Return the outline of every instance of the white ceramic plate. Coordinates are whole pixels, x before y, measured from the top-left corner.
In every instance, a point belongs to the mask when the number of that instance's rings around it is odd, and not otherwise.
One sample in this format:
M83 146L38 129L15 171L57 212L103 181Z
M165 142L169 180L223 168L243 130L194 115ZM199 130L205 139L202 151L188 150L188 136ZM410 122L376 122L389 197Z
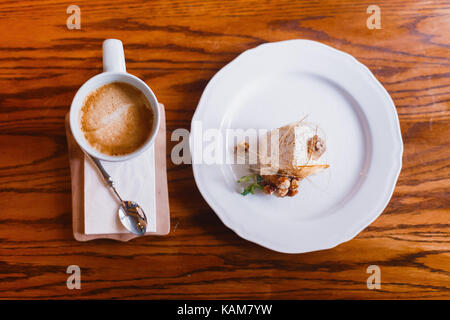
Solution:
M401 167L403 147L398 117L394 104L388 93L369 70L350 55L317 42L305 40L291 40L264 44L243 53L217 73L211 80L205 89L193 118L190 141L195 180L202 195L224 224L246 239L277 251L289 253L299 253L331 248L354 237L378 217L387 205L392 195ZM326 135L327 147L326 155L330 168L324 172L310 177L301 183L298 196L290 198L280 198L259 194L243 196L239 193L242 187L235 182L243 173L236 165L199 163L202 157L197 137L208 128L217 128L225 136L228 128L260 128L273 129L305 117L321 126ZM223 152L233 152L233 143L226 141ZM204 149L211 144L211 140L199 143Z

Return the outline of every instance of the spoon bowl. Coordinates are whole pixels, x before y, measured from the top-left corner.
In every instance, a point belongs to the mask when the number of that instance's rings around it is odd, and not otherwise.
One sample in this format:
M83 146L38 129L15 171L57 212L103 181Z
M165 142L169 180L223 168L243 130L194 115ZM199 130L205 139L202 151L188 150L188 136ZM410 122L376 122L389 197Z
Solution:
M129 231L137 235L144 235L146 231L147 227L147 219L145 214L142 208L136 203L132 201L122 201L121 205L118 210L119 219L124 227Z

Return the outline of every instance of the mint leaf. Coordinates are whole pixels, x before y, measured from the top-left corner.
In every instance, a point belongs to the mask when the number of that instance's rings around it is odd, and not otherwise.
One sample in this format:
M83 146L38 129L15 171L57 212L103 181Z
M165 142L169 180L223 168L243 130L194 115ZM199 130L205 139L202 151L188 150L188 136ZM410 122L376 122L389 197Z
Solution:
M246 182L252 182L254 179L254 175L247 175L249 176L244 176L240 178L237 182L239 183Z
M237 181L238 183L247 182L245 183L254 182L251 184L246 188L244 190L241 194L245 196L246 195L250 193L253 194L255 193L255 189L259 189L262 190L263 188L262 184L261 184L263 180L261 176L260 175L252 174L254 175L243 176Z

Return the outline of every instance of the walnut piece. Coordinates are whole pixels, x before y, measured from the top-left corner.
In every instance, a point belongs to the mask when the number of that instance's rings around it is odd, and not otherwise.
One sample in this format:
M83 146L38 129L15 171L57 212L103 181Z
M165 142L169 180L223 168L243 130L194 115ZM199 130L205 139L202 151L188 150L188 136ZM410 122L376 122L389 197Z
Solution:
M297 194L299 185L300 179L284 175L280 172L276 173L278 174L272 175L262 175L263 180L262 183L263 185L264 193L269 194L273 194L279 197L291 196L291 197Z
M268 184L264 186L263 190L265 194L269 194L270 195L272 194L276 191L276 187L272 185Z
M300 180L296 178L292 178L291 183L291 189L297 189L299 186Z
M288 194L289 190L288 188L284 189L285 188L279 188L275 191L275 195L279 197L284 197Z
M313 160L317 160L326 150L325 142L317 135L314 135L313 137L309 139L307 143L308 153L312 158Z
M247 142L242 142L235 146L235 151L236 153L241 150L245 151L243 152L248 152L249 148L249 143Z
M290 187L290 180L288 177L279 175L262 175L263 179L268 183L278 188L286 189Z

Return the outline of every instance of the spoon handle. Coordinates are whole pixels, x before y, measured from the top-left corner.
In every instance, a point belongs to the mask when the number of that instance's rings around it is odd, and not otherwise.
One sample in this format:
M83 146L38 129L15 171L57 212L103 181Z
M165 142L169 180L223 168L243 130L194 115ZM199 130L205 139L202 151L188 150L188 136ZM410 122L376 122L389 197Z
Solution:
M100 172L104 179L106 183L109 187L114 187L114 182L111 177L107 172L101 163L100 160L92 156L86 152L87 151L82 150L86 157L90 159L95 165Z
M114 185L114 182L111 177L104 168L99 159L95 158L90 156L90 157L95 164L102 175L106 183L111 187L115 186Z
M100 160L90 155L86 152L84 152L87 157L95 164L97 168L100 172L104 179L106 184L111 188L114 193L121 203L123 202L122 198L120 196L117 191L115 187L114 182L101 163Z
M111 189L119 200L121 202L123 202L122 198L117 191L114 185L114 182L110 175L106 171L99 159L93 157L85 151L86 156L93 161L95 165L102 175L105 182Z

